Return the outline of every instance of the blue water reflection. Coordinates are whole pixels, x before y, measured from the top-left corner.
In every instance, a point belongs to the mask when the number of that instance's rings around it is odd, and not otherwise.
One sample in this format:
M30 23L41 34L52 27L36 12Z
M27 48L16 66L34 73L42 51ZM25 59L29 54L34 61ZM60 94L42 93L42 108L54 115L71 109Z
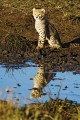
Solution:
M78 101L76 102L80 103L80 74L73 74L73 71L58 72L48 71L48 72L44 70L44 66L43 65L39 66L36 64L30 61L29 61L24 64L26 65L11 65L1 64L0 67L0 99L6 100L9 99L13 101L14 103L17 100L19 100L20 105L29 104L29 103L38 102L43 102L47 101L51 98L55 99L58 98L64 99L66 98L73 101ZM35 99L32 95L32 98L30 98L32 94L32 90L36 90L33 88L35 88L34 84L35 78L36 80L37 78L39 83L39 84L42 84L42 87L39 89L37 90L41 90L38 92L42 93L42 97L40 96L41 98L36 97ZM45 80L45 83L44 86L42 80L41 83L39 81L40 81L39 79L42 79ZM38 76L40 78L38 79ZM48 83L46 81L47 79ZM42 75L44 76L41 76Z

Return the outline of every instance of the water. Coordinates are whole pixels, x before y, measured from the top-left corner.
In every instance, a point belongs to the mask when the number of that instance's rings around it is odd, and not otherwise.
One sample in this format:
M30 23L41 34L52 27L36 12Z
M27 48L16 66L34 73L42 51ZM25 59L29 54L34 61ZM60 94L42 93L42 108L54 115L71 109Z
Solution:
M20 106L23 106L24 104L28 104L36 102L43 102L47 101L51 98L55 99L57 98L64 99L66 98L73 101L80 103L80 75L79 73L75 74L74 75L75 71L71 71L59 72L60 71L55 72L52 70L46 70L44 64L39 65L34 63L31 61L27 61L26 63L21 65L19 64L17 65L16 63L15 65L11 64L7 65L8 64L0 64L0 99L5 100L11 100L15 103L17 101L19 101ZM34 98L35 97L37 98Z

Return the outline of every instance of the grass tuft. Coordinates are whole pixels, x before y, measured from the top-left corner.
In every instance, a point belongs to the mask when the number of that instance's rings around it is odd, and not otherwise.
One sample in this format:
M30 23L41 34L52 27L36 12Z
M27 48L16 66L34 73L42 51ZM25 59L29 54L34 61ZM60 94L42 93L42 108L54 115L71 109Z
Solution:
M57 100L52 100L48 102L36 104L31 104L21 108L17 107L16 107L9 101L10 102L2 101L1 99L0 104L0 120L5 120L5 119L9 120L13 119L12 120L16 119L14 120L28 120L26 119L31 120L79 120L80 118L80 105L74 104L71 102L67 100L63 100L65 101L59 99Z

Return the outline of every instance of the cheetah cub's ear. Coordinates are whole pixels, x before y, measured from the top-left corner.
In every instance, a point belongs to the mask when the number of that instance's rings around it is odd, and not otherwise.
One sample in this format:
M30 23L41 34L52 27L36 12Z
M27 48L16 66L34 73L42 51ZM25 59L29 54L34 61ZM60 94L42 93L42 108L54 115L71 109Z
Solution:
M35 11L35 8L33 8L33 11Z
M41 9L42 12L45 13L45 9Z

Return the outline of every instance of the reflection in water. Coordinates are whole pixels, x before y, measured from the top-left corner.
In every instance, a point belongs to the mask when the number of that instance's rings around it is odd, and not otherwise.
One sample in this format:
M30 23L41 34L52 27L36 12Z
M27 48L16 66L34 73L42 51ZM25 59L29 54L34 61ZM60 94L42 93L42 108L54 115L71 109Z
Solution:
M55 74L53 73L46 72L45 67L45 65L44 64L40 64L39 68L38 66L38 71L34 78L34 86L31 91L31 98L41 98L41 97L43 94L42 89L48 84Z
M28 61L30 62L27 62L23 65L9 65L7 66L3 64L4 65L0 65L0 99L1 99L5 100L10 99L14 102L17 100L19 100L20 105L29 104L29 103L38 102L44 102L49 100L50 98L50 97L54 99L58 98L63 99L67 98L67 99L71 100L76 101L79 103L80 103L80 74L75 71L71 71L59 72L60 71L54 72L54 70L48 65L50 64L41 64L38 66L39 65L32 63L34 62ZM40 98L42 99L37 99ZM74 74L75 73L77 74ZM31 97L33 98L30 98Z

